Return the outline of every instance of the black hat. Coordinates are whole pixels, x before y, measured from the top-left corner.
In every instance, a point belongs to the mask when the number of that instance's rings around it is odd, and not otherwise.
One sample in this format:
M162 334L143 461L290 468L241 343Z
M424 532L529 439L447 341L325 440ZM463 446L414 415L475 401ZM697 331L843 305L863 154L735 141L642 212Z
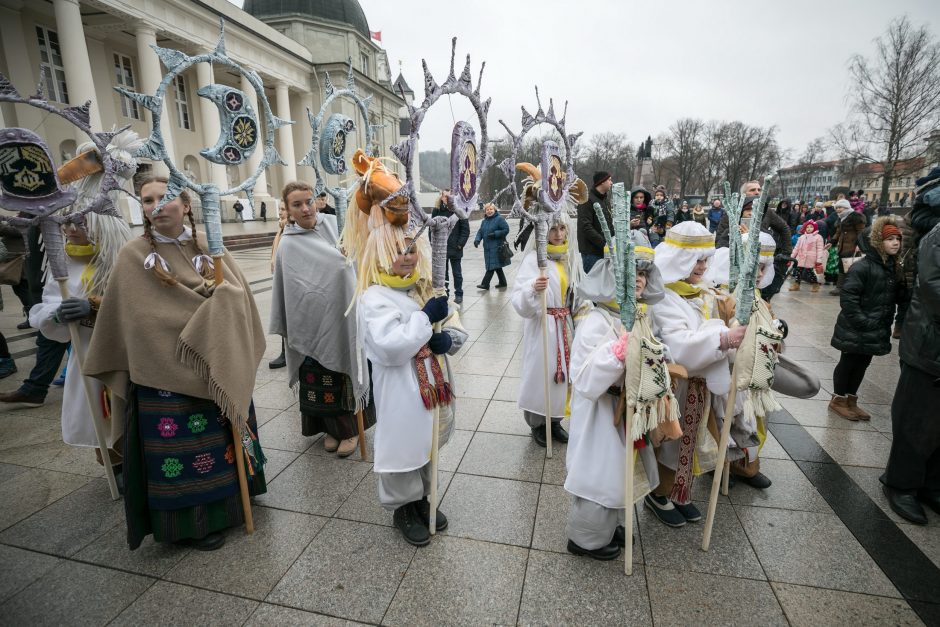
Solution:
M749 207L752 207L754 201L755 201L757 197L751 196L745 198L743 203L742 206L742 210Z
M317 193L317 197L325 197L327 196L327 192L325 191L321 191L318 195Z
M595 187L603 183L612 177L609 172L603 171L596 171L593 176L593 184Z

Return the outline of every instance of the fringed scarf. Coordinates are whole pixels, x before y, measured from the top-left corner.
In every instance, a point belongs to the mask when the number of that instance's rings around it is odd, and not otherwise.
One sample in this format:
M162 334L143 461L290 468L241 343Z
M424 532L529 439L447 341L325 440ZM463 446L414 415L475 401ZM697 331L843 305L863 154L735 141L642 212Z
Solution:
M438 356L431 351L429 344L424 344L414 357L414 362L419 389L422 401L426 409L430 410L436 407L442 407L448 405L454 397L450 384L444 376ZM410 291L417 283L420 275L418 271L414 271L407 278L379 271L378 276L379 283L387 287L401 291ZM425 360L430 359L431 371L435 384L431 384Z

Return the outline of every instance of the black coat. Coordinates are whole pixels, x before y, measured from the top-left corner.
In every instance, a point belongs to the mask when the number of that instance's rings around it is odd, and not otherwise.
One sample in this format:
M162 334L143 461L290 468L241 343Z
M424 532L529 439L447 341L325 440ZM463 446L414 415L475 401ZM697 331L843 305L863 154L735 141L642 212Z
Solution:
M936 224L928 234L922 237L918 248L917 265L917 276L912 298L905 317L900 346L900 357L903 362L913 367L924 371L935 377L940 377L940 224Z
M603 196L597 192L596 188L591 187L588 199L585 203L578 206L577 213L578 246L581 254L586 254L598 256L603 256L603 250L606 244L599 220L594 209L594 202L601 204L610 233L614 232L610 201L610 192Z
M770 234L774 239L776 244L775 257L776 262L788 259L792 250L791 232L787 224L774 210L766 209L764 213L761 225L761 230ZM723 214L716 233L716 248L729 248L729 220L727 212Z
M447 257L454 259L461 259L463 255L463 250L470 236L470 228L468 219L459 219L449 235L447 245ZM450 216L451 212L442 201L432 214L432 217L445 217Z
M858 244L865 256L850 267L840 292L841 311L838 316L831 341L833 347L843 352L878 356L888 354L891 350L891 336L896 307L909 299L910 295L893 256L883 260L880 250L872 245L869 238L870 229L866 229L859 239Z

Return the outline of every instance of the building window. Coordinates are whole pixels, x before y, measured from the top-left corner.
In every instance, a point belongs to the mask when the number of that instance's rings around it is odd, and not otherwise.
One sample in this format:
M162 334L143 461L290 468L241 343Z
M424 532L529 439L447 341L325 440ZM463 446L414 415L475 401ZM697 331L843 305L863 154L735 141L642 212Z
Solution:
M116 82L117 86L122 87L130 91L136 91L136 86L131 59L128 57L114 52L113 56ZM141 116L138 103L126 96L120 95L121 110L124 117L140 120Z
M46 96L51 100L65 104L69 103L63 63L61 55L57 33L37 25L36 31L40 55L40 66L44 71Z
M369 62L370 60L368 54L364 53L361 53L361 70L364 75L370 76L369 67Z
M183 76L177 76L174 82L174 94L176 102L177 120L179 128L187 130L192 130L191 119L187 92Z

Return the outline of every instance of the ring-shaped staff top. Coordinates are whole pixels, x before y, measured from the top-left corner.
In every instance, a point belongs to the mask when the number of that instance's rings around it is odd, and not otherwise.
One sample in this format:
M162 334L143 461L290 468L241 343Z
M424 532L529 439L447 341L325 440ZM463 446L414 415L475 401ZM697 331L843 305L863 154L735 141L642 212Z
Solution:
M114 89L152 112L152 133L136 156L162 162L169 168L170 175L165 196L154 211L154 216L167 203L175 199L184 188L189 188L199 195L202 202L210 254L216 256L222 253L220 218L218 204L219 196L245 192L249 202L253 204L253 188L259 176L269 165L287 165L274 146L275 130L294 122L275 117L264 91L263 83L255 71L246 69L227 55L224 38L224 20L220 18L220 35L215 49L210 52L191 56L180 51L156 46L151 47L168 70L152 96L118 87ZM263 157L253 173L239 184L223 191L210 183L199 183L180 170L166 151L160 125L166 91L181 74L198 63L218 64L227 67L247 80L254 90L265 117L265 131L262 149ZM212 162L224 165L238 165L248 158L258 146L260 130L258 118L243 92L237 88L219 84L199 87L198 95L214 102L219 109L222 131L216 144L199 152L203 157ZM219 222L219 229L212 228L213 221Z
M522 105L521 129L517 135L502 119L499 123L506 129L512 144L511 154L498 165L499 170L505 175L508 181L507 185L496 193L493 199L494 204L503 194L508 194L514 199L510 217L522 217L536 225L538 267L546 267L545 246L547 242L547 221L556 213L563 210L571 193L571 188L580 182L573 169L573 147L583 132L569 134L566 129L567 100L560 120L556 116L553 102L550 98L547 112L543 110L538 90L536 86L537 113L533 115ZM529 204L520 191L515 177L519 156L528 133L541 124L547 124L554 128L562 143L561 147L553 140L543 140L541 152L540 177L541 184L535 196L527 200L537 202L538 208L532 213L527 208ZM564 153L562 162L559 147L563 149ZM582 181L579 186L586 192Z
M45 68L41 66L37 92L27 97L22 96L5 76L0 73L0 102L31 106L62 118L83 132L95 146L103 175L98 193L84 209L65 215L55 215L57 211L72 204L77 194L66 186L70 181L60 179L60 172L68 169L67 165L57 169L45 141L31 130L19 128L3 128L0 132L0 204L4 209L28 214L32 217L0 215L0 219L23 231L38 224L43 234L45 252L53 278L68 277L61 224L81 222L85 214L92 213L122 217L109 195L114 191L124 191L116 177L118 166L108 152L107 148L112 139L130 127L124 127L118 130L97 132L91 129L89 115L91 100L76 106L61 108L47 102L45 94ZM86 156L81 154L70 162L80 167L79 161Z
M452 39L452 50L449 75L443 84L438 84L430 72L426 60L422 59L424 78L425 99L418 108L408 104L411 126L409 137L390 147L393 153L405 167L406 181L395 197L408 196L412 220L423 229L431 226L434 257L432 282L435 288L443 288L446 259L446 250L440 252L442 242L445 250L447 236L457 221L468 217L470 209L476 206L478 195L477 188L483 172L493 163L488 136L487 117L492 98L481 100L480 91L485 63L481 64L476 87L473 86L470 55L466 56L465 66L458 77L455 71L455 61L457 37ZM468 99L476 112L480 130L479 148L467 149L463 154L471 156L475 177L467 194L455 193L450 208L453 214L448 217L433 218L427 215L419 204L413 168L421 125L428 111L443 95L461 95ZM463 122L457 122L452 139L452 146L459 149L472 144L473 127ZM443 265L437 258L442 255L444 259ZM395 200L392 196L384 202ZM452 180L454 174L452 161Z
M327 72L325 76L324 99L318 112L315 116L308 107L307 114L312 132L311 150L298 164L312 167L315 171L316 181L315 191L318 195L324 190L334 198L339 232L343 230L348 199L358 183L354 183L348 187L327 187L320 168L328 174L341 175L349 170L345 155L348 144L348 138L357 127L354 120L340 113L333 113L324 121L334 100L344 98L352 101L360 115L365 132L365 154L370 157L376 157L375 140L375 132L385 125L371 125L369 118L369 110L372 98L371 94L364 97L357 92L352 63L349 58L346 84L345 88L337 88Z

